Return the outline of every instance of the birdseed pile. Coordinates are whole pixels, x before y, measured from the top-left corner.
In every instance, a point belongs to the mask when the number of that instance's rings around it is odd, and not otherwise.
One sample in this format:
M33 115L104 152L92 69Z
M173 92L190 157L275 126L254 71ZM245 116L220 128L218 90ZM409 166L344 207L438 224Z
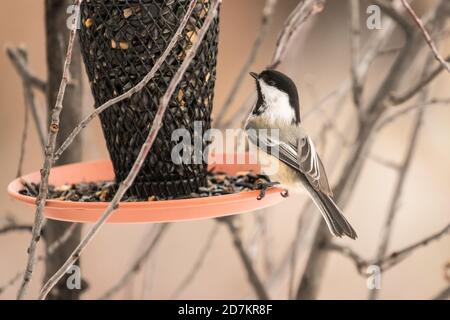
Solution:
M209 171L207 177L207 186L200 188L198 193L192 193L187 196L183 196L164 198L153 196L146 198L138 198L135 196L125 196L122 201L129 202L155 201L180 199L199 198L234 194L246 191L262 190L262 192L271 185L270 179L264 175L256 174L252 172L240 172L233 176L220 172L215 172ZM74 184L66 184L59 186L50 185L49 190L48 199L77 202L110 202L113 198L118 185L111 181L99 181L97 182L82 182ZM39 190L39 184L22 181L23 185L23 189L19 191L20 194L33 197L37 197Z

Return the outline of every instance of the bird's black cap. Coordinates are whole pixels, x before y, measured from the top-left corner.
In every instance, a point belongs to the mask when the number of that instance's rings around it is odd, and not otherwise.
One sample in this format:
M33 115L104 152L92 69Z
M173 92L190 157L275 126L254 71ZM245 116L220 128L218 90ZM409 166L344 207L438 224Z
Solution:
M297 88L293 80L284 74L278 71L274 70L266 70L259 74L252 72L251 71L250 75L257 80L263 80L267 85L276 87L277 89L286 93L289 97L290 105L294 109L296 118L294 122L299 123L300 121L300 116L299 97ZM260 94L259 89L258 92Z

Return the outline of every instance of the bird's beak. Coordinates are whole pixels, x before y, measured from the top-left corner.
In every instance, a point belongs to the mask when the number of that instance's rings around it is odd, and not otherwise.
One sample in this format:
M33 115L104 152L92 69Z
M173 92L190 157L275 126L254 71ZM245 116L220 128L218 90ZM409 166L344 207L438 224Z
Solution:
M256 80L260 79L259 78L259 74L258 74L254 72L251 72L249 73L250 75L251 76Z

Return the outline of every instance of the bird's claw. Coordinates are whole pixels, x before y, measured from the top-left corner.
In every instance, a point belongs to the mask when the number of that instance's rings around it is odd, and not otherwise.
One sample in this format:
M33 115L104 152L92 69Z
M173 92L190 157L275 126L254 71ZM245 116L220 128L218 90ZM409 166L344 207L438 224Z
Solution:
M266 192L268 189L277 185L279 185L279 182L271 182L267 179L269 182L262 182L262 181L257 184L257 189L261 191L260 192L257 198L257 200L261 200L265 198Z
M286 189L285 189L279 194L284 198L288 198L289 196L289 191Z

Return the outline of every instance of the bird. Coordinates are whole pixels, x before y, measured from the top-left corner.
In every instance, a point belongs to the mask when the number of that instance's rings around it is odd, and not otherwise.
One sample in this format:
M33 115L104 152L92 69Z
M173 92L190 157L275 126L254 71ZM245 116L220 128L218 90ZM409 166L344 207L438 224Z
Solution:
M306 191L322 215L332 235L339 237L346 236L352 239L357 239L357 234L333 199L333 193L328 180L325 169L312 140L307 134L302 126L298 90L293 80L283 73L275 70L267 69L260 73L251 72L250 75L256 80L257 96L257 102L253 107L243 127L250 143L256 146L258 161L261 165L263 172L267 164L278 169L266 174L271 181L277 181L286 191L285 196L291 191L298 193ZM277 134L268 134L275 131Z

